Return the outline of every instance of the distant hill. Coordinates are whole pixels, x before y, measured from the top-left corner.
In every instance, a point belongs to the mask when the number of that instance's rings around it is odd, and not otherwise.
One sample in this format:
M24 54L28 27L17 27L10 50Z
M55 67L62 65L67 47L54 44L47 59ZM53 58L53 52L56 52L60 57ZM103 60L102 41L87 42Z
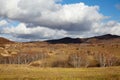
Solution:
M107 35L97 36L93 37L84 39L84 42L87 43L100 43L113 42L120 42L120 36L116 35L106 34Z
M13 43L13 41L11 41L5 38L1 37L0 38L0 44L4 44Z
M120 43L120 36L116 35L106 34L107 35L98 36L87 38L73 38L67 37L59 39L56 39L44 41L42 42L43 41L38 41L27 42L25 43L30 43L43 42L41 43L45 42L53 44L60 44L58 43L63 44L67 44L71 43L75 44L86 43L96 43L108 41L119 41ZM3 44L14 43L14 42L2 37L0 37L0 44Z
M116 35L106 34L107 35L97 36L91 38L102 39L107 39L105 40L110 39L120 38L120 36Z
M77 44L78 43L94 43L101 42L107 40L108 41L109 40L120 39L120 36L116 35L106 34L107 35L98 36L87 38L74 38L66 37L61 39L49 40L45 41L52 44L63 43L64 44L73 43Z
M82 40L79 38L75 38L65 37L65 38L53 40L50 40L46 41L46 42L54 44L61 43L65 44L72 43L82 43Z

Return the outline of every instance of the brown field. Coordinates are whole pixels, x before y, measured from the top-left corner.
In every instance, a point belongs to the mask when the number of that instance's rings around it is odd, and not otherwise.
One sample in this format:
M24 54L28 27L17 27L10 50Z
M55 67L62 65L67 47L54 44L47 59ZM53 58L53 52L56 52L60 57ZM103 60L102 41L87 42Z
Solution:
M0 80L120 80L120 67L113 67L97 68L47 68L33 67L26 65L0 65Z

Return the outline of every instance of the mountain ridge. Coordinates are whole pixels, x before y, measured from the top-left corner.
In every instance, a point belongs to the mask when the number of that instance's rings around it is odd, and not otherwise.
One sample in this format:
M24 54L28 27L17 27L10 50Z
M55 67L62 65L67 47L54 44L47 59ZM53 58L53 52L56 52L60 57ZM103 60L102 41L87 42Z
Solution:
M109 40L116 39L120 39L120 36L116 35L108 34L104 35L98 36L87 38L73 38L67 37L59 39L51 40L47 40L46 42L54 44L61 43L67 44L70 43L93 43L95 41L100 42L98 41L105 40Z
M92 41L92 43L96 41L98 42L103 40L107 40L120 39L120 36L119 35L105 34L106 35L97 36L86 38L76 38L66 37L59 39L55 39L43 41L29 41L33 43L38 42L45 42L53 44L57 44L62 43L60 44L64 43L63 44L75 43L73 44L82 43L91 43ZM13 43L16 41L12 41L6 38L2 37L0 37L0 44L4 44ZM23 43L24 43L24 42L23 41ZM28 41L28 43L29 43L29 42Z

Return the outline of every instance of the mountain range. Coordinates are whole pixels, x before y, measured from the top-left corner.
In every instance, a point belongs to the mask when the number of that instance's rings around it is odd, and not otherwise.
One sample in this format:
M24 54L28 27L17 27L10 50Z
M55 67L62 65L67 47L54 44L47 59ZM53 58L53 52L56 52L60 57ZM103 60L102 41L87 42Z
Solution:
M76 43L74 44L79 43L93 43L106 41L110 40L111 42L111 40L120 39L120 36L116 35L106 34L107 35L98 36L87 38L74 38L66 37L61 39L51 40L47 40L46 42L54 44L61 43L65 44L72 43Z
M108 34L104 35L98 36L87 38L76 38L66 37L59 39L57 39L42 41L45 42L53 44L59 44L60 43L64 44L75 43L73 44L82 43L94 43L99 42L103 41L101 42L111 40L117 40L115 39L119 40L120 38L120 36L116 35ZM1 37L0 38L0 44L5 44L14 43L14 41L11 41L5 38ZM33 42L39 42L37 41L30 41Z

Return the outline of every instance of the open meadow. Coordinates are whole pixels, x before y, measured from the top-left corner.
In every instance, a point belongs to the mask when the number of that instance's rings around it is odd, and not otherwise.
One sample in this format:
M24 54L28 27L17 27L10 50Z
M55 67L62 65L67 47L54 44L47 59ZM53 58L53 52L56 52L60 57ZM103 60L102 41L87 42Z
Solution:
M110 67L94 68L47 68L33 67L26 65L0 65L0 80L120 80L120 67Z

